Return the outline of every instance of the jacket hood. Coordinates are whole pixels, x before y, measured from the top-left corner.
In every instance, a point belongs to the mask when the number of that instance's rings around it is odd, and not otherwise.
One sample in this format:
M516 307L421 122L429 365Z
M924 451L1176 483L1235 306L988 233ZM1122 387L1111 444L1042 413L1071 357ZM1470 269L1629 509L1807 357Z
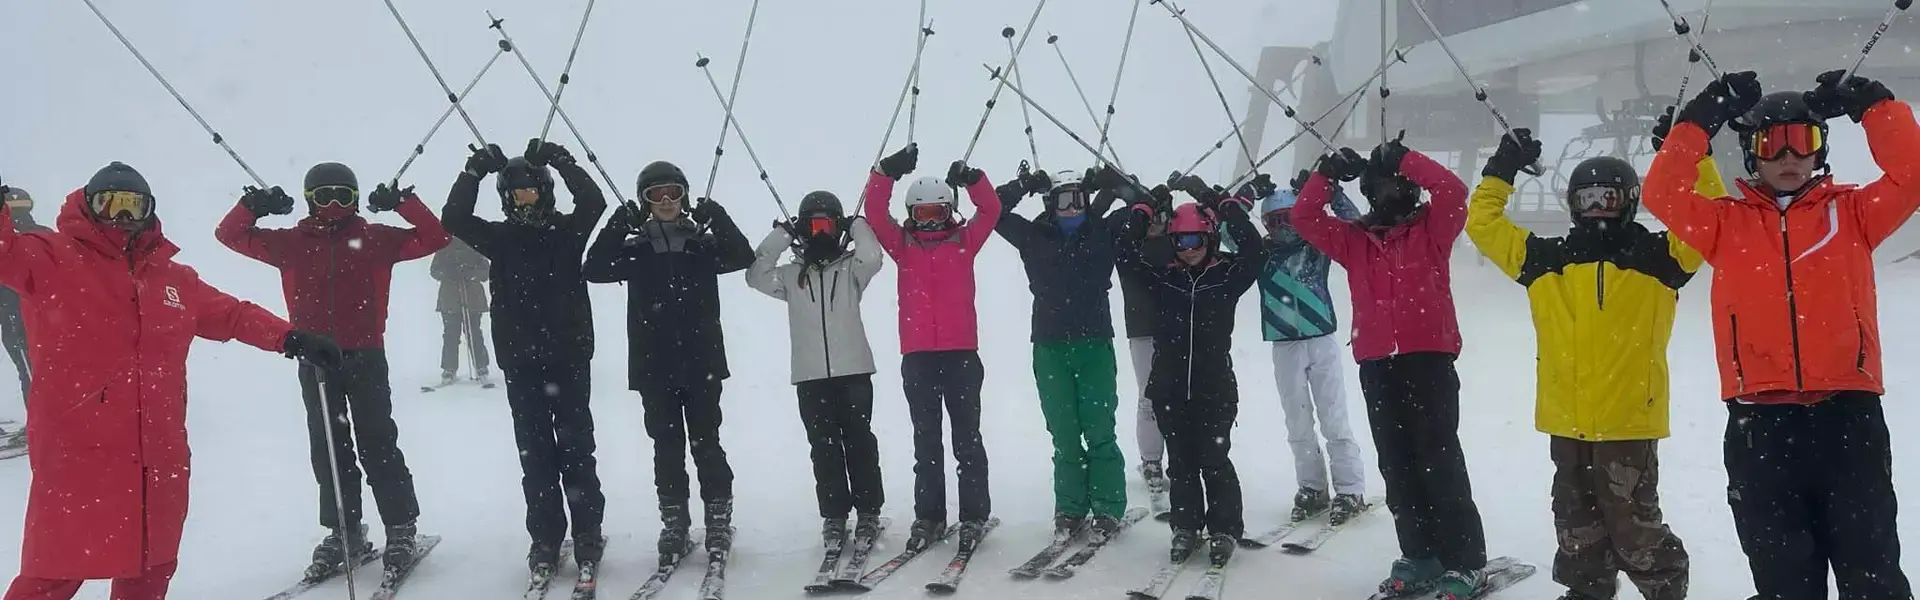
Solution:
M126 239L128 234L121 230L103 225L92 218L86 205L85 188L77 188L67 195L56 221L59 231L95 251L110 256L126 256ZM133 252L135 257L143 261L165 261L178 253L179 248L163 235L161 220L156 213L151 216L150 225L137 234Z

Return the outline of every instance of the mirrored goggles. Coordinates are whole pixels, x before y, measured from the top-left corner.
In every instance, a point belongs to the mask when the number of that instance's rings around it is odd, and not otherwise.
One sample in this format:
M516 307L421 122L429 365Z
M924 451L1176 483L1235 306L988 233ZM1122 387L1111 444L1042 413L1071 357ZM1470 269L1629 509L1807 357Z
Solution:
M305 197L309 203L319 206L353 206L358 200L358 191L348 186L322 186L305 192Z
M536 205L540 199L540 190L537 188L518 188L510 190L508 199L511 204L517 207L524 207Z
M1290 227L1290 209L1283 209L1266 213L1262 217L1265 225L1269 231Z
M1594 211L1607 211L1619 213L1627 209L1636 198L1637 188L1624 189L1610 186L1596 186L1573 190L1569 195L1569 205L1575 213L1584 213Z
M1177 250L1191 250L1201 248L1205 246L1209 239L1209 235L1202 233L1183 233L1173 236L1173 242Z
M145 194L128 191L101 191L88 197L89 208L98 218L109 220L125 219L137 221L146 220L151 214L151 199Z
M937 204L924 204L912 206L909 211L910 219L918 223L927 224L943 223L949 221L953 213L953 205L942 203Z
M1077 188L1063 190L1053 193L1049 198L1050 208L1057 211L1072 210L1085 210L1089 205L1089 196L1083 191Z
M809 236L836 235L840 232L840 220L829 216L813 216L802 220L803 229Z
M654 204L660 204L680 202L685 199L687 191L686 186L676 183L664 183L647 187L642 193L647 202Z
M1771 125L1753 132L1750 135L1752 153L1759 159L1768 161L1780 159L1788 152L1802 158L1815 156L1825 145L1824 135L1819 125L1806 123L1787 123Z

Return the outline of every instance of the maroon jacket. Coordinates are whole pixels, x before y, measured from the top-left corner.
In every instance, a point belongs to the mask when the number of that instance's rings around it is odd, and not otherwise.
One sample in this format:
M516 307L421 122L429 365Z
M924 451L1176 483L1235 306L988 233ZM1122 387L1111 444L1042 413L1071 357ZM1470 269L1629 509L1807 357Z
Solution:
M256 217L243 206L236 205L217 227L216 238L230 249L278 268L293 328L329 334L343 349L383 349L392 265L428 256L449 244L450 236L432 212L415 196L408 196L395 211L415 228L409 229L370 223L357 215L329 224L308 216L295 227L286 229L263 229L255 226Z

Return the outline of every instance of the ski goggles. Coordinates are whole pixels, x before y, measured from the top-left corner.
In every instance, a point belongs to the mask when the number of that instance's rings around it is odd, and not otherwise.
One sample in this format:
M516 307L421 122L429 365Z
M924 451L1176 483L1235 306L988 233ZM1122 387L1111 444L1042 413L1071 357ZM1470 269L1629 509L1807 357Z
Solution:
M687 192L686 186L678 183L664 183L648 187L641 192L648 203L655 204L661 204L679 202L685 199Z
M1202 248L1209 241L1209 235L1202 233L1184 233L1173 235L1173 244L1177 250L1190 250Z
M541 194L539 188L517 188L509 191L508 199L513 206L520 207L532 206L538 204Z
M151 201L149 195L130 191L101 191L88 196L89 208L98 218L109 220L128 219L126 220L141 221L150 217Z
M1049 196L1049 206L1055 211L1076 210L1085 210L1089 205L1089 198L1085 191L1076 188L1057 191Z
M830 235L837 235L840 230L839 219L829 216L814 216L805 218L801 222L806 233L811 236Z
M1595 211L1607 211L1618 213L1625 211L1638 197L1638 187L1624 188L1606 186L1594 186L1569 191L1569 204L1574 213L1583 213Z
M953 213L952 205L943 203L923 204L910 207L909 212L910 219L921 224L932 224L943 223L951 220Z
M305 191L305 197L308 202L317 206L339 206L343 207L355 205L359 196L356 189L348 186L335 186L323 186Z
M1807 123L1785 123L1771 125L1750 133L1750 148L1754 156L1760 160L1778 160L1788 153L1803 158L1815 156L1825 145L1824 133L1820 125Z
M1290 217L1290 209L1283 209L1265 213L1262 217L1264 224L1269 231L1277 230L1291 226Z

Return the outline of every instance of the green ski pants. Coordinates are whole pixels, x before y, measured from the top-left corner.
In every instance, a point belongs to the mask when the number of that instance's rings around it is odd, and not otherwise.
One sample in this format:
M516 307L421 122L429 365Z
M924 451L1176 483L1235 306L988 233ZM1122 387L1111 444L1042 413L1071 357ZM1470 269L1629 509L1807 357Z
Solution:
M1115 428L1118 402L1116 356L1111 340L1101 339L1034 344L1033 365L1043 416L1052 439L1056 512L1070 516L1103 515L1119 518L1126 508L1125 461L1118 446Z

